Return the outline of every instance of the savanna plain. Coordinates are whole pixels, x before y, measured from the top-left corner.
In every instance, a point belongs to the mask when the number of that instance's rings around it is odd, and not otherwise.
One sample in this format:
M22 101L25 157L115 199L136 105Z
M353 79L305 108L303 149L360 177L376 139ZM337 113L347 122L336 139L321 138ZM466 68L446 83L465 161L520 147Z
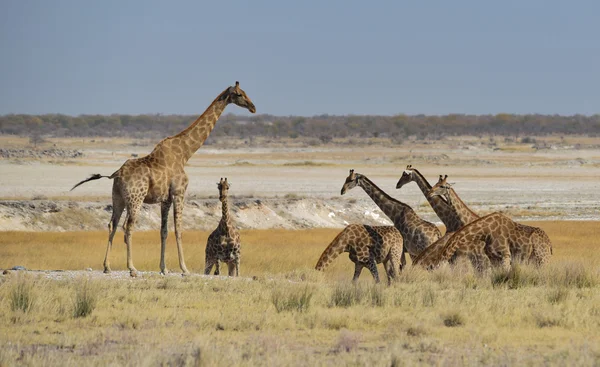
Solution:
M168 276L158 274L160 236L156 222L133 234L133 258L140 275L131 279L125 265L125 250L119 230L111 253L112 274L101 273L108 231L87 224L89 216L60 216L61 212L41 212L38 217L23 217L17 222L4 215L0 243L0 269L21 265L33 270L8 270L0 279L0 365L231 365L600 365L600 230L596 192L600 175L600 148L585 137L555 137L535 138L545 146L481 137L458 137L435 141L406 141L398 146L379 138L359 142L335 141L320 146L300 141L220 141L201 149L187 167L191 182L187 197L216 202L218 177L230 177L233 201L269 199L278 204L272 225L253 226L244 218L244 203L235 212L241 227L242 248L240 277L203 276L205 240L220 217L185 222L184 251L191 276L180 276L173 236L170 232L167 250ZM363 192L357 189L340 198L339 191L350 167L368 176L392 196L408 203L425 219L437 221L416 185L396 190L395 184L407 163L417 167L433 183L441 173L453 177L458 195L480 215L500 209L518 221L545 229L553 243L553 257L543 268L517 264L509 273L496 270L477 275L468 264L447 265L430 272L407 265L393 284L376 284L366 269L355 286L351 282L354 266L343 253L324 273L313 270L320 254L347 222L387 223ZM122 140L102 141L86 139L59 139L44 143L83 151L82 158L13 158L0 160L3 203L14 208L48 202L94 202L110 204L110 182L100 180L71 193L67 189L91 173L112 174L129 155L148 153L155 142ZM306 214L331 201L341 209L320 222ZM1 137L3 147L27 147L26 139ZM78 221L78 230L65 230L53 217ZM44 230L35 224L44 221Z

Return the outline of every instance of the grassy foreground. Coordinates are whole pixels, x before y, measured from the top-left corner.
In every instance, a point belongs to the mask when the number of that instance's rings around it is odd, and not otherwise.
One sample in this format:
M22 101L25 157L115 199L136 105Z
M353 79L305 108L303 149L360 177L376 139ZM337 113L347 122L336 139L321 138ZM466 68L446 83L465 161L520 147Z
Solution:
M4 232L0 238L0 269L20 264L32 269L83 269L91 266L95 271L56 280L34 272L13 272L0 279L0 365L307 365L466 365L493 364L599 365L600 357L600 226L597 222L540 222L555 244L552 263L541 269L520 266L508 275L496 272L477 277L466 266L445 267L430 273L409 267L392 287L375 286L369 273L365 271L357 288L348 283L354 270L345 253L323 274L312 270L319 255L339 230L319 229L300 231L242 231L242 278L158 276L159 233L134 233L134 262L139 271L153 271L136 278L115 279L98 274L105 250L106 232L49 233ZM183 235L187 266L193 271L201 272L207 232L188 232ZM125 255L121 235L113 246L112 269L125 269ZM169 244L168 265L175 271L177 265L173 242Z

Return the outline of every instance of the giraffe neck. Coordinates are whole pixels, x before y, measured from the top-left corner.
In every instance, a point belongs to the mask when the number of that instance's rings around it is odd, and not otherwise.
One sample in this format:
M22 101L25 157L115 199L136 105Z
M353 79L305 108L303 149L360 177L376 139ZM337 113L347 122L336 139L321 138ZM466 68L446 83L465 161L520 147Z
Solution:
M450 188L447 195L448 201L450 205L455 212L460 221L465 225L471 222L479 216L471 210L460 198L452 188Z
M226 196L222 202L222 217L219 226L221 229L222 233L229 233L230 223L230 218L228 204L228 200Z
M227 97L227 89L219 95L211 104L200 117L199 117L187 128L173 137L173 144L178 145L182 152L180 159L184 165L204 143L221 115L229 103Z
M358 184L371 198L375 203L394 224L396 226L406 227L406 212L412 212L412 209L407 205L389 196L389 195L379 188L371 181L366 177L360 174ZM398 228L401 231L402 233L402 229Z
M429 197L429 192L432 187L422 174L417 170L413 169L414 180L422 192L425 196L429 203L432 208L445 225L447 229L454 231L454 230L458 229L456 222L457 222L456 218L454 214L446 201L440 196Z
M432 187L422 174L416 169L413 168L412 171L414 175L413 181L417 184L421 191L426 195L430 191Z

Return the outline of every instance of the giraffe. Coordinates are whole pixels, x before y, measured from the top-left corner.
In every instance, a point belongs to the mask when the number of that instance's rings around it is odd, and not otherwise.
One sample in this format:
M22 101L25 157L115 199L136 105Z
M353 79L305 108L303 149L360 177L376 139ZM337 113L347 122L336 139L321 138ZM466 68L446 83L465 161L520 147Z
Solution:
M532 250L532 256L528 259L516 258L522 262L523 260L530 261L538 265L542 265L548 261L550 256L552 253L552 247L550 239L542 229L521 224L517 225L524 228L528 231L532 230L533 234L529 238L529 244ZM453 208L457 211L470 211L470 210L447 182L448 175L444 176L440 175L439 181L432 190L432 195L443 195L448 201ZM511 247L511 253L514 251Z
M219 261L225 262L228 267L228 272L229 276L239 276L240 252L241 248L240 243L240 236L232 221L229 211L227 196L230 185L226 179L221 178L220 182L217 184L219 191L219 199L222 204L222 217L216 229L209 235L206 246L205 253L205 267L204 274L208 276L214 264L216 268L214 275L220 275L220 270Z
M178 134L164 139L158 143L150 154L143 157L127 160L119 169L109 176L95 174L75 185L71 190L86 182L104 177L113 179L112 197L113 205L112 215L108 225L109 233L108 243L104 261L104 273L111 272L109 258L113 240L122 212L127 208L127 216L123 226L125 233L124 239L127 247L127 265L131 276L137 276L137 271L132 262L131 237L142 203L161 204L161 253L160 266L161 274L166 274L165 255L166 240L168 232L168 215L171 205L173 208L175 233L180 267L184 275L189 275L184 259L181 236L181 222L184 198L189 180L183 166L203 144L214 127L218 119L228 104L233 103L254 113L257 109L236 80L235 86L228 87L215 99L202 115L187 128Z
M423 251L430 252L436 251L440 248L443 247L457 230L479 218L479 216L470 209L458 196L452 188L448 186L446 195L429 195L432 188L422 175L416 169L409 165L398 182L397 188L411 181L416 181L427 199L446 226L446 232L442 238L434 243ZM434 187L438 187L446 182L440 174L438 181ZM436 199L439 200L434 207L432 201Z
M467 207L463 202L458 199L459 203L452 205L441 196L436 195L431 198L428 194L432 187L422 174L415 168L408 164L396 186L397 190L401 188L409 182L415 182L423 193L431 206L446 227L446 232L454 232L461 228L465 225L479 218L479 216Z
M434 224L424 220L418 216L410 206L391 197L377 186L365 176L355 172L352 168L349 175L346 179L341 191L342 195L356 186L360 186L371 198L375 203L388 217L392 221L403 237L403 246L402 263L405 264L404 253L408 252L412 259L413 259L422 251L441 237L440 231Z
M383 262L386 272L389 285L393 279L397 277L398 269L402 269L401 257L403 252L403 239L399 231L393 226L373 226L358 224L350 224L339 233L323 252L316 265L315 270L322 271L338 256L343 252L349 252L350 260L355 263L355 269L353 282L357 281L364 266L370 270L377 284L380 281L376 264Z
M501 265L506 269L510 268L512 262L531 262L538 266L545 264L553 252L551 242L547 235L542 229L517 223L501 213L492 213L467 225L455 233L444 246L429 249L418 256L414 263L429 268L437 266L443 261L453 260L460 256L465 256L469 258L476 269L480 271L486 269L490 264ZM460 200L447 182L447 175L432 188L428 195L444 195L450 204L457 201L456 199Z

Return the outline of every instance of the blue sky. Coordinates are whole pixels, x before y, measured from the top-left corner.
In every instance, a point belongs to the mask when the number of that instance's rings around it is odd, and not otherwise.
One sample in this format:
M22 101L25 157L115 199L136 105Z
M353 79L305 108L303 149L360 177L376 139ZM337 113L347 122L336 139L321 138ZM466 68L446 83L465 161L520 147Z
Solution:
M259 112L280 115L356 114L538 113L549 114L600 113L600 1L507 0L503 1L293 1L120 1L5 0L0 3L0 113L63 113L67 114L154 113L200 114L220 91L237 80L255 103ZM241 109L231 105L226 112L245 114Z

